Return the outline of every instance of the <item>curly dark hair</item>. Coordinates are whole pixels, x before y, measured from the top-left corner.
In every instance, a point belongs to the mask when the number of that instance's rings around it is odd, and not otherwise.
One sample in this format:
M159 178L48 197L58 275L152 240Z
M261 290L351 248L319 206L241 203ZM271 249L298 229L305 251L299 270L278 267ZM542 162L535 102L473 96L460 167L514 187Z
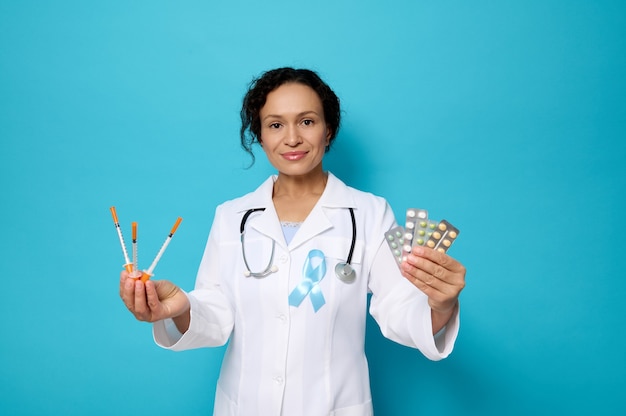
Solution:
M319 76L316 72L306 69L296 69L288 67L284 67L267 71L250 83L249 88L243 100L240 114L242 123L240 131L241 144L245 151L250 154L252 161L251 165L254 164L255 158L252 148L253 144L260 142L261 125L260 118L260 110L264 106L268 94L284 84L289 83L300 83L313 89L319 97L323 107L325 121L332 133L326 151L328 151L338 132L340 125L340 101L334 92Z

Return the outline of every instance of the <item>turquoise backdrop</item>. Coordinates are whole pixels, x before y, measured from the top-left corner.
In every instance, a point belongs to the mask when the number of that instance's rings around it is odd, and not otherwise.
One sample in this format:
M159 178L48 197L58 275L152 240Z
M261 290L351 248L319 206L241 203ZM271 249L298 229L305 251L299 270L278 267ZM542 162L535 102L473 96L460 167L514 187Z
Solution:
M426 207L434 218L446 218L462 230L451 254L467 265L467 286L462 295L462 329L452 356L441 362L429 362L417 352L385 340L370 318L367 340L376 415L437 415L625 414L626 356L624 255L626 162L626 4L622 1L535 0L471 1L454 0L180 1L5 1L0 2L0 175L3 242L0 266L0 415L209 415L223 348L174 353L160 349L152 342L150 325L133 320L118 297L118 275L123 259L109 210L115 204L128 241L131 221L139 221L141 262L149 264L177 216L185 218L155 273L191 290L216 204L254 189L272 171L261 152L253 168L238 143L238 108L249 81L266 69L287 65L316 69L342 99L345 122L325 167L353 186L387 197L401 222L407 207Z

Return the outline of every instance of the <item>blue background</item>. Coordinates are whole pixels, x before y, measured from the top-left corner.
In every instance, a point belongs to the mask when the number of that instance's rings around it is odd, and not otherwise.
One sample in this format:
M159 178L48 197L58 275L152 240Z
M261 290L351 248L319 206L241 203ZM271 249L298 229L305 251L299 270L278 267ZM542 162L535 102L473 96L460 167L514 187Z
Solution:
M251 78L276 66L289 65L316 69L342 99L345 123L324 166L353 186L387 197L401 222L408 206L426 207L434 218L447 218L462 230L451 253L468 267L467 286L462 295L462 329L452 356L441 362L429 362L417 352L385 340L370 318L367 343L377 415L437 414L444 415L624 414L625 362L624 303L626 284L623 269L626 173L626 5L619 1L534 0L524 1L250 1L65 1L0 1L0 171L2 227L0 306L0 415L209 414L223 348L171 353L152 344L150 325L135 321L118 298L118 275L123 259L108 207L116 205L128 242L131 221L139 221L140 262L149 264L177 216L185 218L155 273L191 290L216 204L254 189L272 171L261 152L253 169L238 143L240 101Z

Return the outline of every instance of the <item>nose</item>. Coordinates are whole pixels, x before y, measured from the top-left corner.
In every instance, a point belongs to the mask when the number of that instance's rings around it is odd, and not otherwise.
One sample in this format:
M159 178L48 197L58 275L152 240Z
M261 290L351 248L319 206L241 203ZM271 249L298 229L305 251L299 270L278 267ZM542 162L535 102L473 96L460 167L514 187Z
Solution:
M287 129L285 139L285 143L290 146L296 146L302 142L302 138L301 138L297 128L296 126L291 126Z

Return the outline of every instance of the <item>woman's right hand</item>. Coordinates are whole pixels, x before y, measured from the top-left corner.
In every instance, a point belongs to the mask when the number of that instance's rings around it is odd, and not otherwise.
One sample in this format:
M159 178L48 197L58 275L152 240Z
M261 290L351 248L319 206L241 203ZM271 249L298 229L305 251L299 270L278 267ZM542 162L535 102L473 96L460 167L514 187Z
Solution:
M155 281L149 280L144 283L140 280L131 278L127 271L122 271L120 277L120 296L126 306L133 315L140 321L153 322L169 318L173 319L180 332L184 333L188 329L190 317L190 306L189 301L186 295L180 288L169 281L165 280L159 280Z

